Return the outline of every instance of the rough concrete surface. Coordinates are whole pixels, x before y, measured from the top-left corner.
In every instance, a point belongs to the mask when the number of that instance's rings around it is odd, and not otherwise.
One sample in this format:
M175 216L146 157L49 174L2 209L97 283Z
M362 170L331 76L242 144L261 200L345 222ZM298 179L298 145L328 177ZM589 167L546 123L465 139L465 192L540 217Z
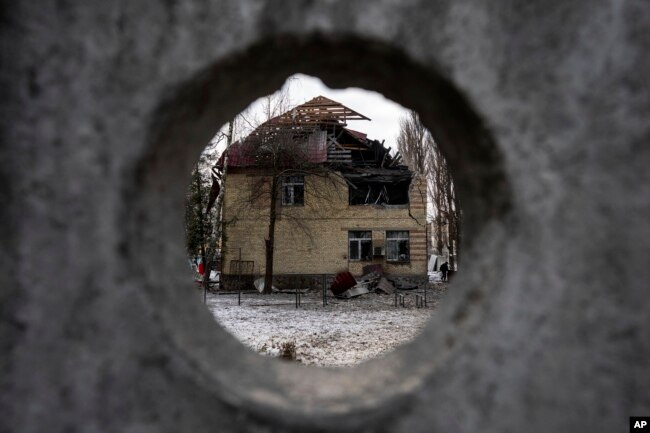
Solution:
M643 1L355 1L86 1L7 2L0 13L1 58L0 241L0 432L229 432L248 431L415 432L624 431L630 415L650 415L649 213L650 69L650 7ZM419 112L451 163L464 211L464 269L420 338L383 359L340 370L288 366L253 354L216 326L200 301L187 295L182 226L182 200L192 164L216 129L257 97L275 90L295 71L315 75L334 87L358 86L374 90Z

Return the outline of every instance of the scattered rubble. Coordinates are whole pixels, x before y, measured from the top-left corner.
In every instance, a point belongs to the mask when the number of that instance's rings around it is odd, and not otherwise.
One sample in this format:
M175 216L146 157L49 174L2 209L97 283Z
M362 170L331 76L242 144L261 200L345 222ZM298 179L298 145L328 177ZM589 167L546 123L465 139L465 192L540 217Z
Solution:
M381 277L376 287L375 288L375 292L378 293L388 294L389 295L394 293L395 291L395 286L388 280L384 277Z
M384 276L382 265L368 265L363 268L364 274L358 281L348 272L342 272L337 274L330 288L334 296L341 298L348 299L370 293L384 294L389 295L394 294L396 290L418 290L420 286L411 282L398 281L394 281Z

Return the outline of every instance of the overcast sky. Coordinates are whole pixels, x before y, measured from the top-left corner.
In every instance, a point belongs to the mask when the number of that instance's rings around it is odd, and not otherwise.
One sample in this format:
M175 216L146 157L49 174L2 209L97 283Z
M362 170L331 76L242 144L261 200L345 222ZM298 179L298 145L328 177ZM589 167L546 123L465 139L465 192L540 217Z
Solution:
M320 95L330 98L371 119L370 121L350 121L348 127L368 134L370 139L386 140L386 145L395 148L395 141L398 135L400 118L406 114L406 109L400 105L386 98L379 93L358 88L336 89L331 89L327 87L317 78L300 74L296 74L290 78L291 82L290 91L292 102L298 105Z
M341 103L351 109L370 118L370 121L365 120L349 121L348 127L368 134L368 139L385 140L385 147L392 147L392 152L395 152L400 118L406 115L406 109L400 105L375 92L357 88L337 89L331 89L327 87L317 78L301 74L296 74L289 78L283 87L290 86L289 93L292 107L303 103L317 96L324 96ZM253 113L261 113L261 98L251 104L249 108Z

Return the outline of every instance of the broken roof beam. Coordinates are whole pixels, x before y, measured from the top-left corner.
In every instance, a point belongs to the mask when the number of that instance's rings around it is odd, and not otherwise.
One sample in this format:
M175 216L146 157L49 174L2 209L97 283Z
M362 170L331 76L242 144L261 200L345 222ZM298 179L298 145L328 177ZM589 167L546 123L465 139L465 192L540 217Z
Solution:
M387 155L388 157L391 149L391 147L389 147L384 153L380 164L379 167L382 168L383 168L386 161ZM382 142L382 148L383 146L383 140Z
M320 124L346 125L348 120L369 120L371 119L337 102L322 96L318 96L275 118L273 123L290 124L307 124L311 123Z
M389 167L393 167L400 164L401 162L401 155L399 151L397 151L390 164Z
M336 148L340 150L345 150L345 149L338 141L336 137L332 133L328 133L326 136L327 144L328 148Z

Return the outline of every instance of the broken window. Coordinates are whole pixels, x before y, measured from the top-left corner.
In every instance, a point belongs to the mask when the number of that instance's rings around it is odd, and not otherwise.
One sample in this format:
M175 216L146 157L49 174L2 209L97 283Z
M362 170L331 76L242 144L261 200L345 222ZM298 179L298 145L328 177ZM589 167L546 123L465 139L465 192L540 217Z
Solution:
M387 176L387 180L381 182L358 180L349 176L345 176L348 178L349 190L349 205L405 205L409 203L409 194L410 180L400 181L399 178L393 179Z
M304 205L304 176L300 175L294 176L286 176L282 178L282 204L286 206L299 205Z
M372 231L348 231L349 243L349 260L369 261L372 260Z
M389 261L406 262L410 260L409 235L409 231L386 231L386 260Z

